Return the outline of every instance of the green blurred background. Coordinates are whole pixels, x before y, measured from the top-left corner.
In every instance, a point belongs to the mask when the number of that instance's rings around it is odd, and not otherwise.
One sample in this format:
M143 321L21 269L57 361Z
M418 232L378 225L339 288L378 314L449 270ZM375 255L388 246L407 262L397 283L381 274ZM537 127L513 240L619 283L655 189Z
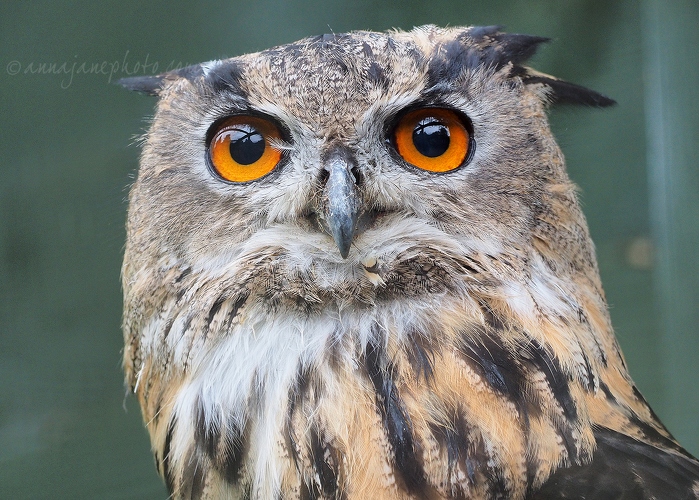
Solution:
M46 74L40 63L55 63L54 71L104 62L112 81L134 70L134 64L158 63L158 69L241 54L315 34L362 29L382 30L431 23L442 25L502 24L510 31L548 36L554 39L533 61L538 69L593 88L618 99L618 107L602 111L566 107L551 111L552 126L567 157L571 177L577 182L595 243L614 324L635 381L667 426L691 452L699 453L699 179L697 141L699 134L699 3L694 0L660 1L559 0L537 1L358 1L253 2L113 1L4 1L0 7L0 393L0 498L166 498L165 492L155 472L146 435L134 397L125 397L121 372L121 296L119 272L124 237L125 199L140 154L133 137L142 131L156 101L111 85L109 74Z

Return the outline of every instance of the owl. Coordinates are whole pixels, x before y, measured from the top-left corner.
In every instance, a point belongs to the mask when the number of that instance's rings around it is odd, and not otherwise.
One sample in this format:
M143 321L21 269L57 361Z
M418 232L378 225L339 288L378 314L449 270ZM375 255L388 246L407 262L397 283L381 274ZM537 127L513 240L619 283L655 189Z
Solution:
M175 499L551 499L686 499L699 497L699 463L673 439L633 384L613 332L588 229L545 113L557 101L602 107L614 102L598 93L533 70L523 64L546 38L502 32L496 27L422 28L407 31L321 35L253 54L191 66L159 75L121 80L124 87L159 97L157 109L144 142L138 175L130 191L123 276L124 304L124 366L128 388L138 397L160 474Z

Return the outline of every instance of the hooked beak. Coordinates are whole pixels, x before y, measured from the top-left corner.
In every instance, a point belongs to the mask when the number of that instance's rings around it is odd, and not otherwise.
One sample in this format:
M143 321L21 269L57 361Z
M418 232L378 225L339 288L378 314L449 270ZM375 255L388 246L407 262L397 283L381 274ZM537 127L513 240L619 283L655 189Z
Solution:
M341 149L336 149L327 158L325 162L325 169L328 175L323 194L324 204L322 217L325 222L326 229L333 238L343 259L347 258L357 227L357 222L359 211L359 197L356 178L352 171L354 164L353 160L348 152Z

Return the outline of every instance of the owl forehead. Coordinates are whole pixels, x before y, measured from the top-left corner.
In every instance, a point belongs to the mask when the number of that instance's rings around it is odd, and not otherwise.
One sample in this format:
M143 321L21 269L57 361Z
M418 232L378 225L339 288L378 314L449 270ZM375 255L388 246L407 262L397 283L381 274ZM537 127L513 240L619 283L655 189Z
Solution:
M359 117L364 110L390 96L405 94L416 96L425 87L424 68L424 55L410 44L395 42L391 37L377 34L348 34L316 37L262 52L258 57L242 58L242 87L253 104L273 103L283 108L292 115L324 128L343 125L342 120Z
M235 80L236 85L228 85L253 107L264 111L279 110L311 125L323 128L347 129L348 121L359 119L365 110L389 101L405 103L431 100L430 89L439 88L439 96L444 97L449 87L462 88L470 73L478 71L482 79L484 67L492 76L498 68L489 61L483 61L483 40L478 41L469 36L470 29L446 30L434 27L427 27L410 32L382 33L364 32L324 35L273 48L259 53L246 55L219 62L208 70L206 79L215 89L222 81L225 85ZM471 53L471 58L459 57Z

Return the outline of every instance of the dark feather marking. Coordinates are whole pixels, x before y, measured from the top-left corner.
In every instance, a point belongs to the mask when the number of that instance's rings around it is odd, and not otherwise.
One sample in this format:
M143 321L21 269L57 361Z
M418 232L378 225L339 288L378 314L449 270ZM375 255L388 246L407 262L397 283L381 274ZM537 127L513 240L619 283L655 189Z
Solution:
M584 387L588 392L594 391L595 387L595 378L590 362L585 352L582 348L581 350L585 366L585 370L586 378L585 382Z
M650 413L652 419L664 429L667 435L665 435L648 423L644 422L634 415L629 418L630 422L639 428L647 438L654 444L661 447L671 449L688 456L693 457L690 453L675 441L674 437L670 433L664 426L658 417L635 385L632 385L632 389L635 396L638 400L644 404Z
M413 331L408 334L408 340L406 343L406 354L409 362L418 380L422 376L425 382L429 384L433 378L433 369L435 357L434 351L428 340L418 332Z
M215 95L224 91L234 93L242 97L246 96L241 84L242 76L242 69L239 63L235 61L228 60L217 65L210 69L203 81Z
M192 268L190 267L186 267L181 273L174 281L175 283L179 283L186 277L191 274L192 270Z
M336 469L338 454L331 446L324 442L324 438L318 429L310 428L310 439L312 460L314 465L314 470L318 476L319 486L320 490L325 497L332 497L336 495L338 484L338 473Z
M228 315L227 320L229 325L235 317L246 302L249 296L249 292L245 292L238 297L233 304Z
M540 44L550 40L547 38L529 35L501 33L498 26L491 26L471 29L458 38L438 45L433 52L427 71L429 86L433 86L445 80L457 80L465 71L486 68L497 71L509 64L517 65L533 56ZM467 38L478 43L479 47L469 46Z
M158 391L155 396L155 400L154 409L152 420L153 425L157 426L160 419L162 409L163 391Z
M341 371L344 361L342 356L344 345L347 341L339 327L336 327L332 334L329 335L325 346L326 359L329 367L335 371Z
M191 474L187 481L188 485L189 493L188 497L193 500L201 498L206 484L207 469L201 460L196 459L191 462Z
M318 493L316 489L309 488L309 485L303 480L300 485L299 496L299 500L318 500Z
M526 384L531 372L542 372L554 398L558 402L566 420L557 423L557 429L562 438L570 460L576 464L581 458L578 452L573 423L577 420L577 407L570 393L569 378L563 372L557 360L535 341L531 340L527 345L515 350L506 348L498 337L492 332L504 327L488 307L482 305L485 320L490 330L483 330L477 335L463 333L456 347L469 364L478 370L490 387L500 394L507 396L515 405L519 413L522 426L525 432L529 425L530 417L541 413L536 401L527 398Z
M479 66L481 59L481 55L479 50L474 48L466 48L458 39L438 45L429 59L428 67L426 71L427 77L427 87L433 87L446 81L452 81L458 79L463 73L469 69L474 69Z
M168 336L174 323L174 319L173 318L169 318L166 322L162 334L161 338L166 339Z
M582 459L577 448L577 441L574 435L574 428L571 424L578 420L577 407L571 395L569 386L570 380L563 372L557 359L551 355L535 340L530 339L529 343L521 349L524 362L533 365L534 369L543 373L552 392L554 398L562 409L565 421L557 423L557 429L562 438L569 457L572 463L577 463Z
M205 409L199 400L195 406L195 427L194 438L199 452L209 457L213 466L221 472L229 483L234 484L239 480L239 472L242 467L247 445L248 425L242 430L229 418L225 425L217 420L207 425L205 419Z
M250 483L246 484L243 490L241 500L251 500L252 496L252 488Z
M192 274L192 268L190 267L186 267L180 274L176 279L175 277L175 283L180 283L184 279L191 274Z
M555 399L559 402L565 417L569 420L575 420L577 417L577 408L570 392L569 384L570 380L563 372L555 356L551 355L535 340L531 339L530 341L522 350L523 358L544 374Z
M168 424L166 435L162 452L162 465L163 469L162 471L168 492L171 494L174 492L174 478L170 469L170 456L169 458L171 444L174 431L175 421L172 417Z
M466 449L460 448L465 455L463 459L468 476L475 479L479 471L485 477L488 488L490 494L487 498L500 499L505 499L510 497L510 493L504 474L504 470L494 462L488 452L484 442L482 436L473 432L469 432L469 425L462 413L458 412L455 424L456 433L461 436L470 436Z
M447 448L448 486L451 490L451 498L465 498L465 492L457 476L456 467L460 468L466 475L470 485L476 486L480 483L486 484L490 493L487 498L509 498L510 492L505 478L503 469L494 463L487 450L481 435L476 429L472 429L459 409L451 422L447 422L438 426L432 425L432 431L435 436Z
M507 485L507 481L504 475L504 470L500 467L495 467L489 464L488 465L485 470L486 477L488 478L487 482L489 494L487 498L500 499L504 500L510 498L510 491Z
M471 264L462 264L463 268L475 274L480 274L484 271L481 266L481 263L474 259L468 256L462 256L463 260L467 261Z
M461 460L471 484L475 484L476 478L476 472L488 462L490 458L482 444L478 438L475 443L471 443L469 428L462 415L459 411L451 429L447 427L445 435L447 442L448 459L452 467Z
M377 274L378 274L379 270L379 266L378 263L373 264L375 265L369 266L364 266L365 270L370 273Z
M501 33L498 26L472 28L456 39L438 45L434 50L426 71L429 88L451 81L457 81L467 71L482 68L488 68L493 71L497 71L511 64L510 78L520 78L524 84L544 84L549 90L549 98L552 103L562 103L584 105L598 107L605 107L613 105L615 101L597 92L575 84L544 75L530 73L522 64L533 56L541 44L550 41L548 38L522 34ZM472 47L466 39L476 42L480 46Z
M209 312L206 322L206 327L208 329L215 316L218 312L226 299L225 297L219 296L212 305Z
M632 389L635 397L644 404L649 411L652 419L665 429L665 430L670 437L669 441L668 438L659 433L659 439L667 441L664 445L665 446L673 448L682 453L687 455L691 455L677 443L675 442L674 438L670 433L664 426L659 418L635 385L632 385ZM652 431L658 432L655 429L649 426L652 429L651 434L652 436Z
M449 427L440 427L439 429L446 444L447 452L447 459L450 472L453 468L454 464L456 464L460 455L460 449L468 449L468 443L465 435ZM468 476L472 483L474 479L473 472L469 467Z
M470 484L474 485L476 480L475 473L475 468L471 458L468 454L468 434L459 430L455 429L450 426L442 426L438 427L432 426L433 433L440 441L444 442L447 450L447 475L448 487L453 498L461 500L466 498L464 489L460 483L456 480L455 468L459 462L460 458L463 457L463 464Z
M519 403L524 393L522 384L525 380L525 376L512 352L502 346L500 342L483 330L477 341L473 341L470 335L463 334L458 348L460 353L469 361L471 365L475 364L488 384L498 393L509 396L514 403Z
M555 425L559 435L562 437L564 446L566 450L569 461L576 464L581 463L581 456L578 452L576 444L577 444L576 439L573 434L573 428L565 422L558 422L553 424ZM583 457L589 457L589 452L587 452Z
M293 386L288 395L288 404L285 425L285 433L288 449L294 463L299 471L298 441L296 438L293 427L293 416L308 391L310 376L310 371L307 367L301 366L298 371Z
M461 263L461 268L468 273L474 275L480 274L480 271L469 265L464 263Z
M196 449L192 449L188 454L186 459L183 461L180 480L176 487L176 493L171 496L183 499L199 500L202 496L206 482L206 477L208 469L208 465L206 462L206 457L202 456Z
M387 436L393 451L393 465L402 478L408 490L413 493L425 493L427 486L422 466L417 457L410 418L403 409L401 400L394 382L391 376L392 366L385 366L384 354L379 346L370 343L367 346L364 357L365 365L367 372L376 392L376 397L386 431Z
M382 68L374 61L369 66L367 72L367 76L369 80L376 85L382 88L386 89L388 85L388 81Z
M160 472L162 463L160 459L158 451L154 451L153 454L156 467L156 469L159 473Z
M585 465L577 465L557 470L533 496L533 500L539 500L555 498L583 498L587 500L617 499L626 500L649 499L696 499L692 486L699 480L699 462L689 456L658 448L604 427L594 429L597 447L591 462Z
M249 420L242 431L238 426L229 419L227 427L227 432L224 437L224 444L225 446L223 455L221 459L218 463L221 470L222 470L227 481L232 484L238 482L245 455L246 455L250 429Z
M342 74L344 75L348 75L349 73L349 67L347 63L343 60L343 58L342 54L338 54L330 60L334 63Z
M195 407L195 426L194 437L195 441L203 451L213 459L215 459L222 431L219 421L212 422L210 425L206 425L205 416L205 410L200 400L197 400Z
M504 323L500 317L494 313L491 307L487 303L483 302L479 302L479 306L483 315L485 322L489 326L494 330L499 331L503 330L505 327Z
M661 433L651 425L643 421L636 416L633 415L629 417L629 421L642 432L646 439L655 445L663 448L672 449L682 454L689 455L689 453L679 444Z
M183 326L181 330L182 337L184 337L184 336L189 329L194 318L194 317L195 316L191 315L187 317L186 316Z
M536 457L531 457L526 460L526 468L527 486L525 495L524 499L530 499L532 494L534 490L533 485L536 478L537 474L541 467L541 461Z
M539 46L543 43L549 42L550 38L536 36L523 34L497 33L493 37L501 47L501 51L495 55L498 58L491 63L499 68L511 63L517 65L524 62L532 57L536 52Z
M611 401L617 402L616 398L614 396L611 392L607 384L602 381L601 380L599 386L606 398Z
M476 364L488 384L499 393L512 396L514 400L519 399L517 395L521 393L520 388L523 380L523 375L511 353L495 342L487 335L483 335L476 345L464 342L461 351L468 359Z

